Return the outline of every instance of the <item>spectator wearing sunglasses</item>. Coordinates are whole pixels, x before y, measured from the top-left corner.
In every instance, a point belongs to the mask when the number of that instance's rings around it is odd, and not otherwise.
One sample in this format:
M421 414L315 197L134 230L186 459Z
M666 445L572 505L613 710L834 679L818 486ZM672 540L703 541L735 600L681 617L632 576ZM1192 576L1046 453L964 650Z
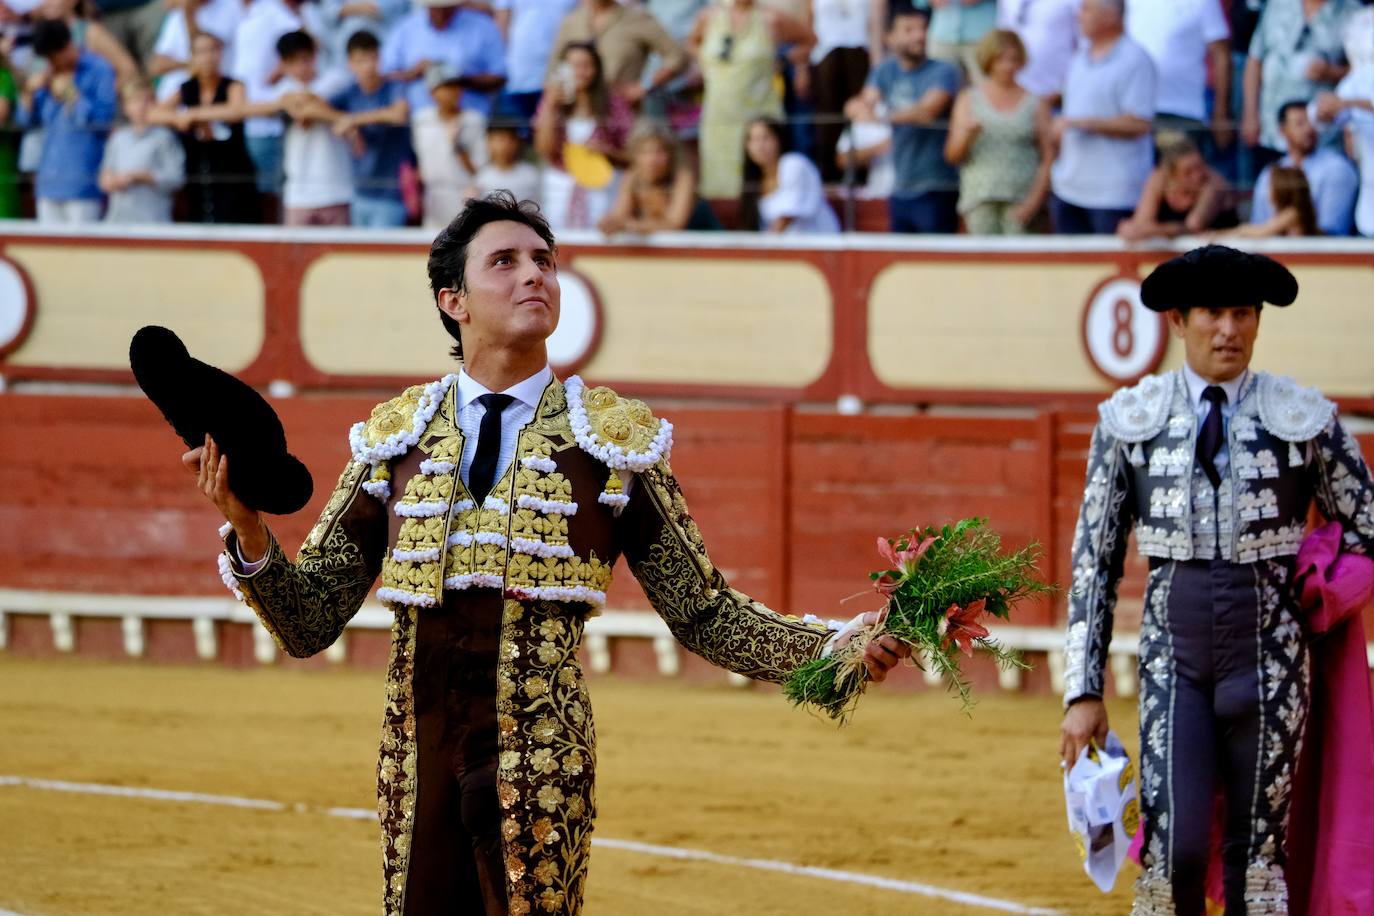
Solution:
M788 43L809 50L816 40L809 27L787 14L760 6L753 0L721 1L700 13L687 46L696 57L705 83L699 135L699 152L701 172L700 193L709 198L738 197L741 191L745 128L757 116L783 117L782 97L778 87L776 59L779 47Z

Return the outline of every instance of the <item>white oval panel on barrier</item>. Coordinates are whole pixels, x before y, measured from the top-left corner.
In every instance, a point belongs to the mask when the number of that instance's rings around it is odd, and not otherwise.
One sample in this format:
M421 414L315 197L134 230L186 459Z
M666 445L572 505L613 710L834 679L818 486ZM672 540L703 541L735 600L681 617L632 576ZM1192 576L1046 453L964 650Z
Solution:
M1163 359L1167 343L1166 322L1163 315L1147 309L1140 300L1140 281L1124 277L1109 281L1100 287L1087 304L1083 319L1083 343L1089 359L1099 372L1118 383L1130 383L1155 370Z
M550 365L562 370L575 370L592 356L600 338L601 312L594 290L586 280L571 270L559 270L559 282L561 290L561 307L558 327L547 342Z
M17 347L30 324L29 318L32 307L28 285L19 268L6 258L0 258L0 355Z

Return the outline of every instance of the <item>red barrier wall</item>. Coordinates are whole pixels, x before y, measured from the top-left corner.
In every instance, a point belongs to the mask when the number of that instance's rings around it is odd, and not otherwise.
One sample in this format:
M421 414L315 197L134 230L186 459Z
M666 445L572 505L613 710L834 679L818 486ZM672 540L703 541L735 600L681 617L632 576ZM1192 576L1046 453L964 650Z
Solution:
M837 416L768 404L725 408L666 404L655 405L676 424L673 464L717 563L736 587L772 605L839 618L873 606L865 590L878 535L898 535L902 526L942 522L970 515L984 515L1015 546L1037 539L1046 551L1042 567L1048 577L1065 582L1092 418L1088 413L1045 411L1024 418ZM177 461L183 447L147 400L131 397L48 396L0 393L0 465L6 468L0 493L0 588L170 595L221 594L216 565L218 517ZM276 400L294 450L316 475L316 493L306 510L271 523L288 550L294 550L310 528L347 456L346 428L369 411L375 398L350 394L296 397ZM1119 625L1132 630L1138 621L1144 564L1133 559L1123 586ZM1062 618L1063 600L1019 609L1017 623L1049 626ZM610 597L612 607L645 608L648 604L623 568ZM78 634L78 643L105 644L96 627ZM15 633L11 647L23 652L29 641Z

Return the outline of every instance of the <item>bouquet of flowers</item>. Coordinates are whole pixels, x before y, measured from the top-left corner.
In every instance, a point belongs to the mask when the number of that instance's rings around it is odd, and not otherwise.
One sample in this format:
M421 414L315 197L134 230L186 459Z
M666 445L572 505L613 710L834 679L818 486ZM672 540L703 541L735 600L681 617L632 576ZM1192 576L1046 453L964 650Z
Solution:
M999 535L978 517L937 528L913 529L897 539L878 538L878 550L889 567L870 574L877 592L887 597L887 616L882 622L857 633L831 655L800 666L784 684L785 695L796 705L811 705L844 722L868 683L862 662L865 645L874 638L887 633L912 647L917 666L939 672L950 689L958 693L966 713L972 706L970 686L959 664L958 649L971 659L975 645L989 652L1001 667L1027 667L1019 654L996 643L979 620L986 615L1008 620L1011 606L1023 598L1051 593L1054 589L1035 578L1039 549L1035 543L1010 554L1003 554Z

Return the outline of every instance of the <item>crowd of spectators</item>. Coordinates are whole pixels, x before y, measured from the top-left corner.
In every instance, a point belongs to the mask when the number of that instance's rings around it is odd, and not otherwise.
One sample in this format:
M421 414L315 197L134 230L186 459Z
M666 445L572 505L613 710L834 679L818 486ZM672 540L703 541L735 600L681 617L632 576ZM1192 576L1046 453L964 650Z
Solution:
M1374 235L1374 0L0 0L0 219L32 215L47 223L115 222L282 223L295 226L443 226L467 196L503 187L540 203L556 229L598 229L607 234L730 228L789 233L835 233L863 207L864 227L903 232L1008 235L1038 232L1117 235L1129 241L1186 235Z

